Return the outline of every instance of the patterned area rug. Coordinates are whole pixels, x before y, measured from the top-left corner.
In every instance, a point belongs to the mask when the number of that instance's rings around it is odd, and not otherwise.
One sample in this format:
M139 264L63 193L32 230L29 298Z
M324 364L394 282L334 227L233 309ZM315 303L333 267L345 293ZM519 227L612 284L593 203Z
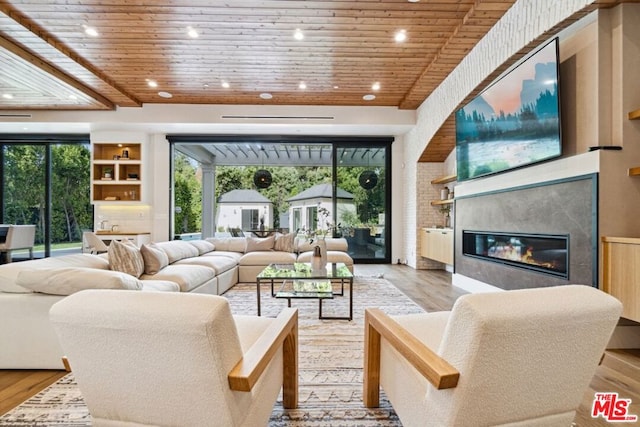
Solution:
M299 309L299 407L294 410L283 409L280 399L275 405L269 425L273 427L284 426L401 426L393 409L382 392L380 408L374 409L365 408L362 402L362 384L364 309L368 307L378 307L389 314L418 313L424 311L384 278L356 277L354 285L353 320L318 320L318 300L294 300L291 305ZM91 426L91 418L73 378L70 374L0 418L0 426ZM224 295L229 299L234 314L256 314L256 285L238 284ZM286 300L271 298L268 285L261 288L262 316L276 316L287 304ZM348 295L323 302L323 316L346 316L348 312Z

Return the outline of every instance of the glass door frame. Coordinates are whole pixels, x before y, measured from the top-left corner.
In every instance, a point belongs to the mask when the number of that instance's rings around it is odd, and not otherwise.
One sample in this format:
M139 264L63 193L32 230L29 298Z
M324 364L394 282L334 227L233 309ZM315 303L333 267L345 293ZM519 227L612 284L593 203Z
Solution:
M393 138L380 140L380 138L373 138L369 142L358 137L358 142L343 141L341 140L333 143L332 167L333 213L333 224L337 223L338 201L337 195L338 179L338 150L346 148L367 149L377 148L385 150L385 183L384 181L385 189L384 194L385 200L384 204L385 216L384 239L385 243L384 248L384 257L380 258L353 258L355 263L366 264L372 264L391 263L391 242L392 234L390 224L392 223L391 206L391 179L392 173L391 146Z

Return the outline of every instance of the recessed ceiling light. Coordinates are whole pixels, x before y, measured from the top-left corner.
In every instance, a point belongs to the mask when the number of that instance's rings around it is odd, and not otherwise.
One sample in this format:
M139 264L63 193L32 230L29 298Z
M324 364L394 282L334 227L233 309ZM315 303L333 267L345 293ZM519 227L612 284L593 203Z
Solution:
M404 42L406 40L407 36L406 30L402 29L395 33L394 40L399 43L402 42Z
M6 93L2 95L3 98L8 99L12 99L15 97L12 94Z
M307 88L307 86L305 82L300 82L298 88L299 86L299 89L303 90Z
M158 85L156 81L148 79L146 79L148 86L152 88L156 88Z
M304 38L304 34L301 29L297 28L294 32L294 38L297 40L303 40Z
M209 88L209 84L208 83L204 83L203 85L203 89L207 89Z
M375 99L376 97L376 96L372 94L368 94L363 96L363 100L367 101L371 101Z
M199 36L199 34L197 30L190 26L188 26L187 29L187 33L189 37L194 38L198 38Z
M339 86L338 85L334 85L333 88L334 89L339 89Z
M230 83L226 81L222 81L221 84L222 87L226 89L230 88Z
M168 98L166 99L172 98L173 95L171 93L164 91L160 91L159 93L158 91L158 96L159 96L163 98Z
M259 95L261 99L263 99L268 100L273 98L273 95L269 93L262 93Z
M68 98L72 100L76 100L77 98L77 96L73 94L70 94Z
M407 0L412 3L416 3L420 1L421 0Z
M380 89L380 84L379 82L375 82L374 84L373 82L371 89L375 91L381 90Z
M83 25L84 31L88 36L94 37L98 37L99 35L98 31L93 27L87 26L88 25Z

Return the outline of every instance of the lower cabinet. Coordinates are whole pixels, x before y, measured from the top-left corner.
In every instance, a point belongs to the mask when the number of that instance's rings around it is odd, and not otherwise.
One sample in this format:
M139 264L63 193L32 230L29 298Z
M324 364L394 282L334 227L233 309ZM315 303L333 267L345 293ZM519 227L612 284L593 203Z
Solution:
M452 229L424 228L421 232L421 251L420 255L426 258L432 259L446 264L453 265L454 257L454 233Z
M640 323L640 238L602 237L603 277L602 290L617 298L623 305L623 317Z

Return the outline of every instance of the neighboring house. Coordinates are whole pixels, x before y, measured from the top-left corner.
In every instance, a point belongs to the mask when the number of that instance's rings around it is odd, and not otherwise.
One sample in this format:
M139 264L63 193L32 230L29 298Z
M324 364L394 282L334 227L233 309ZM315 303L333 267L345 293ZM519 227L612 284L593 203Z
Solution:
M332 189L330 183L324 183L313 186L288 199L290 205L289 212L289 220L290 230L297 230L302 228L314 230L320 228L327 228L327 224L318 223L318 209L321 207L327 209L329 213L327 220L331 224L333 215ZM356 208L353 195L343 189L337 188L336 198L337 200L337 223L343 222L342 218L348 211L353 217L356 212Z
M220 196L217 204L216 225L219 230L221 226L226 230L239 228L243 230L259 229L261 219L264 219L264 227L268 229L273 228L273 203L267 198L255 190L238 189L226 193Z

